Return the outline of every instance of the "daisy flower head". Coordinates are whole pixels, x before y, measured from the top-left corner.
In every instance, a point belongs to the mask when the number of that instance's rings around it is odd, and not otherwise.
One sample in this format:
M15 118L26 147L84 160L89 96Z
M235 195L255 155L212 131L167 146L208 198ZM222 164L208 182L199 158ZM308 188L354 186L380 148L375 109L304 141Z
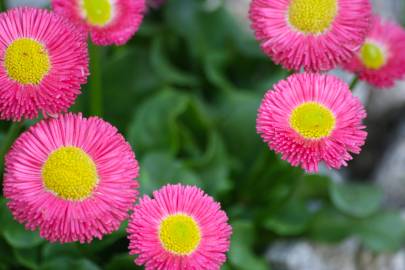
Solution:
M367 134L363 129L362 121L366 116L365 109L359 100L352 95L347 84L336 77L330 75L310 74L304 73L291 76L275 85L273 90L267 92L259 109L257 120L257 131L272 150L283 155L282 159L287 160L292 166L301 166L306 172L316 172L320 162L324 162L328 167L337 169L347 165L347 161L352 159L350 152L357 154L361 151L361 147L365 142Z
M67 110L74 102L80 91L81 85L86 83L89 74L88 67L88 51L85 37L69 22L62 17L43 9L31 8L17 8L0 14L0 86L0 120L20 120L24 118L36 118L39 112L46 114L56 114Z
M91 39L94 44L102 46L114 45L123 45L133 36L138 29L143 19L144 12L146 8L145 0L52 0L51 3L54 11L57 13L67 17L81 27L83 31L90 33Z
M131 148L122 135L117 133L117 129L97 117L85 118L80 115L70 114L62 115L57 119L44 120L32 127L18 138L6 157L5 172L3 187L5 197L9 200L8 206L16 220L25 225L27 229L32 230L39 228L40 236L52 242L58 241L62 243L78 241L82 242L89 242L95 237L99 238L118 229L122 221L128 218L128 212L132 207L137 195L138 182L134 180L138 175L138 164Z
M392 87L395 83L396 80L403 79L405 76L405 31L402 27L395 23L390 21L385 21L377 15L373 19L372 27L364 43L358 53L353 57L351 61L345 64L344 68L349 71L356 73L360 78L377 87L382 88Z
M147 196L143 197L135 208L128 226L130 244L129 248L131 254L137 254L138 256L135 262L139 265L144 265L147 270L161 269L170 270L189 270L193 269L210 270L219 269L226 259L225 253L229 250L231 230L226 213L220 210L220 205L198 188L193 186L179 185L168 185L153 193L153 199Z
M362 44L369 29L371 13L371 5L368 0L251 0L250 13L251 26L255 33L256 37L261 43L262 50L273 59L275 63L283 65L287 70L299 70L303 68L308 71L322 71L332 69L342 62L349 60Z

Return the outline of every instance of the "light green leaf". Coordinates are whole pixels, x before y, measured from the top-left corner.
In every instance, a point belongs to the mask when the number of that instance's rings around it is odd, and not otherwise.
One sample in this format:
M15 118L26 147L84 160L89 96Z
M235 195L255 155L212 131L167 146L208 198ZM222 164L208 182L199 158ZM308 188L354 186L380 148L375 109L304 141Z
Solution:
M377 252L392 251L396 250L401 247L405 240L405 222L401 217L399 213L382 212L374 215L370 217L359 221L354 228L355 233L356 233L367 247Z
M334 204L337 208L343 212L356 217L365 217L370 215L377 211L381 203L383 195L380 189L377 188L370 185L357 184L351 183L342 183L340 184L336 183L331 185L330 186L330 196Z

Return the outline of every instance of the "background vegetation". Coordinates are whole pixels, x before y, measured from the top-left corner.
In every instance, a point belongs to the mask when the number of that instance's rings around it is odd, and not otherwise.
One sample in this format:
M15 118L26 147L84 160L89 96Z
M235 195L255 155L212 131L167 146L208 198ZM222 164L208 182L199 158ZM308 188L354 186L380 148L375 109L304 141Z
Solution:
M223 6L212 8L204 0L171 0L159 10L150 10L138 34L126 46L101 48L103 101L103 118L119 128L132 145L141 164L141 194L147 194L167 183L180 183L197 185L221 202L228 214L234 231L227 264L222 269L257 270L269 268L262 255L273 240L284 238L307 238L318 241L336 243L350 236L357 236L367 248L378 252L398 249L405 238L405 227L399 213L381 210L382 192L373 186L349 182L337 183L322 175L308 175L280 160L260 139L255 130L256 113L263 95L274 83L287 76L287 72L274 65L260 50L252 35L236 22ZM127 251L126 224L117 232L88 244L51 244L41 239L36 232L28 232L13 220L2 197L0 201L0 269L73 269L77 270L116 269L137 269ZM89 116L91 87L86 86L73 109ZM0 125L2 137L10 124L4 122ZM25 122L25 127L32 125L35 121Z

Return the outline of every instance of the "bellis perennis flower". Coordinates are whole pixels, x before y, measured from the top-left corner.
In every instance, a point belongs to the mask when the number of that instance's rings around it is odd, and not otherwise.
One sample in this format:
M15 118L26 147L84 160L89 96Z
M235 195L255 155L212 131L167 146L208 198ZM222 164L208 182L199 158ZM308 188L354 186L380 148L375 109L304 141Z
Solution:
M134 180L138 175L138 164L130 146L114 127L100 119L95 117L87 119L80 115L68 114L57 119L45 120L34 126L20 136L14 144L6 159L4 186L4 195L9 200L8 205L14 217L32 231L39 228L40 235L50 241L69 242L77 241L84 242L89 242L95 237L99 238L118 229L122 221L128 218L128 212L136 199L138 183Z
M0 75L0 118L8 120L19 120L23 118L36 118L39 112L46 114L53 114L65 111L73 104L80 91L81 85L87 82L88 70L88 52L85 36L64 18L45 10L33 8L18 8L0 14L0 52L1 56Z
M299 70L303 68L308 71L314 71L329 70L341 63L349 60L362 44L369 29L371 14L371 6L368 0L252 0L250 10L250 17L253 29L258 40L260 40L262 49L277 63L281 64L288 69Z
M128 227L131 254L137 254L136 264L144 265L147 270L163 269L168 270L190 270L194 269L209 270L219 269L226 259L225 252L229 249L231 231L226 214L220 210L220 205L196 187L177 185L168 185L153 193L154 199L145 196L135 208Z
M344 66L344 68L357 74L362 79L377 87L382 88L392 87L396 80L403 79L405 75L405 30L400 26L394 22L386 21L377 16L373 20L372 28L359 52L353 57L351 61Z
M367 133L363 131L364 127L362 121L366 116L365 109L357 98L352 95L347 84L335 77L329 75L305 74L293 75L275 85L273 90L268 91L260 107L257 120L257 131L270 148L277 152L282 154L282 158L295 166L300 166L308 172L316 172L321 161L329 167L337 169L346 165L348 160L352 159L350 153L359 153L365 141Z

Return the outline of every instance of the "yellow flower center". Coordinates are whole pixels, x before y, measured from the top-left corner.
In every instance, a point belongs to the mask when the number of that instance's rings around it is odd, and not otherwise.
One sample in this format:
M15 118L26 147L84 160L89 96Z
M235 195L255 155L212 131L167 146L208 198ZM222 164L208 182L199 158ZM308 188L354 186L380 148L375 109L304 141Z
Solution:
M291 0L290 5L288 11L288 19L291 25L299 31L308 34L319 34L323 32L329 28L333 22L337 14L338 8L337 0Z
M379 46L375 44L370 42L366 42L362 47L360 51L360 58L362 62L367 68L375 70L379 69L386 64L386 57L383 49Z
M45 188L59 197L66 200L80 201L89 197L92 193L98 181L96 166L90 156L81 149L77 147L61 147L50 154L42 169L42 177Z
M30 38L21 38L13 41L6 49L4 59L4 66L10 78L22 84L30 84L37 85L41 82L45 75L47 75L51 67L49 56L45 46L37 41Z
M318 139L329 136L333 129L334 129L336 120L334 114L327 108L325 106L315 102L308 102L300 105L295 108L292 112L289 121L292 128L298 133L302 136L307 139Z
M104 26L111 20L112 14L112 5L111 0L83 0L82 4L82 8L83 14L86 20L91 24L97 26Z
M177 255L189 255L195 251L199 244L201 239L201 234L199 226L193 218L187 215L181 214L174 214L176 215L171 215L165 218L160 225L159 232L159 238L165 250Z

